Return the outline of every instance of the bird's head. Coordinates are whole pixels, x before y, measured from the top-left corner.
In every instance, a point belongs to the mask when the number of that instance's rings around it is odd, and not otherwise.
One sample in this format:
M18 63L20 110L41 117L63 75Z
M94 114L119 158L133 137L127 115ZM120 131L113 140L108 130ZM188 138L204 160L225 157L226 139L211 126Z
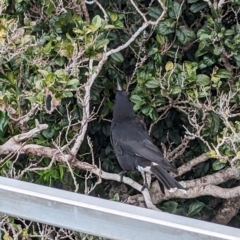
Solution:
M120 84L118 80L117 83L117 89L115 101L113 112L114 119L117 123L117 121L121 121L133 118L135 117L135 113L134 113L132 104L129 99L128 94L129 93L125 91Z

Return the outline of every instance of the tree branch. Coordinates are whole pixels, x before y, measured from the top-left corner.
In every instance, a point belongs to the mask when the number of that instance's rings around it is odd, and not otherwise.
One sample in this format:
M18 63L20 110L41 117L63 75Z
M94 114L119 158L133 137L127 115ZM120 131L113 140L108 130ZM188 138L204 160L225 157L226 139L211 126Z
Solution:
M232 198L225 200L221 207L217 212L217 213L212 220L212 222L216 223L221 224L227 225L231 220L234 216L238 214L240 208L240 204L239 197L235 198Z
M239 179L240 175L239 171L237 168L233 167L229 167L229 168L224 169L217 172L213 174L205 176L201 178L187 181L184 181L184 186L187 188L191 188L197 186L205 186L210 184L213 185L218 185L232 179Z
M216 186L212 185L202 186L197 186L193 188L191 188L185 191L179 190L175 192L171 192L167 191L163 194L160 189L159 185L157 181L156 181L152 184L152 188L150 190L151 197L154 204L157 204L165 200L167 200L175 198L179 198L190 199L202 196L207 196L205 195L226 199L230 198L239 197L240 195L240 186L232 188L223 188Z
M204 162L209 159L209 156L205 153L195 158L178 168L178 174L175 176L180 176L186 173L187 172L191 171L193 167L200 163Z
M0 155L6 155L17 150L17 149L22 146L18 144L22 142L22 141L27 140L33 137L43 130L48 128L48 125L46 124L39 124L38 120L35 120L36 127L33 129L25 133L20 134L15 136L11 138L6 142L2 145L0 145Z

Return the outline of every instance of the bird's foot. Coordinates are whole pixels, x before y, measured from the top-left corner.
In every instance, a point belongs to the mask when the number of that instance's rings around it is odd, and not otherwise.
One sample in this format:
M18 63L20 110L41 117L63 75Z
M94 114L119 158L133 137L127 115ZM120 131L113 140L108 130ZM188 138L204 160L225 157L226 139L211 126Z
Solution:
M120 177L120 182L123 183L123 179L124 175L126 172L127 171L122 171L119 173Z
M142 187L141 191L144 191L145 188L149 189L148 188L148 184L146 183L144 183Z

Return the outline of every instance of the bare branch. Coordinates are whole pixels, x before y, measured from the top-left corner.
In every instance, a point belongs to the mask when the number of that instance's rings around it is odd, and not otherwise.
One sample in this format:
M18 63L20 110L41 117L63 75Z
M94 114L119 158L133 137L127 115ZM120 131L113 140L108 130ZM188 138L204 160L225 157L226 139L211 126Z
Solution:
M2 145L0 145L0 155L5 155L11 153L9 152L13 152L19 148L19 143L25 140L27 140L33 137L43 130L48 128L48 125L46 124L39 124L38 120L35 120L36 128L33 129L28 132L17 135L11 138L5 143Z
M189 171L191 171L193 167L200 163L204 162L209 159L209 156L205 153L195 158L178 168L178 175L176 176L180 176L184 174Z
M141 16L144 20L146 23L147 21L147 20L145 16L139 9L133 0L130 0L132 5L133 5L136 10Z
M210 0L204 0L207 4L208 2L209 7L212 7L212 4Z
M223 188L216 186L212 185L202 186L197 186L193 188L188 189L187 191L183 191L179 190L175 192L170 192L166 191L164 195L161 191L158 183L157 181L152 184L152 187L150 193L152 198L153 204L157 204L165 200L167 200L175 198L180 198L189 199L196 198L202 196L212 196L214 197L226 199L238 197L240 196L240 186L232 188Z
M105 21L107 22L108 20L108 16L105 10L100 3L96 0L93 1L98 5L98 6L101 10L103 12Z
M187 181L184 181L184 183L181 183L187 188L191 188L196 186L200 186L213 185L218 185L232 179L239 179L240 175L239 171L237 168L229 167L231 168L227 168L213 174L205 176L201 178Z
M231 220L233 217L237 215L240 209L240 204L239 197L235 198L232 198L225 200L221 207L217 212L217 213L213 219L212 218L212 222L216 223L221 224L227 225Z
M107 59L107 58L106 54L103 54L103 57L99 63L95 72L91 72L93 71L93 65L92 67L93 62L92 58L89 62L90 74L90 76L88 80L84 85L85 94L84 97L82 105L83 105L83 118L81 122L81 127L79 135L77 138L75 143L70 152L71 152L71 154L75 156L77 153L83 141L87 130L89 117L90 117L90 92L92 85L102 68Z

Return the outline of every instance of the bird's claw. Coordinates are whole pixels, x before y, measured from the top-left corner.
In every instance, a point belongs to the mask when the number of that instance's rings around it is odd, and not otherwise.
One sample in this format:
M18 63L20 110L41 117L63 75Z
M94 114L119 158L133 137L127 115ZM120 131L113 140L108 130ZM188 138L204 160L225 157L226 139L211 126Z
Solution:
M144 183L142 187L141 191L144 191L145 188L149 189L148 188L148 184L146 183Z
M123 174L120 174L120 182L123 183Z
M120 183L124 183L123 182L124 173L127 171L122 171L119 173L120 177Z

